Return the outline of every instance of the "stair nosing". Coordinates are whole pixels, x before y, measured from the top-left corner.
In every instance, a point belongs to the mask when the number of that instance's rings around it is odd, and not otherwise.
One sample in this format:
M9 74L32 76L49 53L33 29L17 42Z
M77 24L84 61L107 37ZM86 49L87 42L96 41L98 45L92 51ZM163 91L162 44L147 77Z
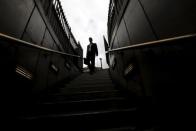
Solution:
M110 110L106 110L92 111L85 112L85 111L81 113L73 113L65 114L67 113L61 114L53 114L37 116L29 117L25 117L25 119L31 120L43 118L48 118L48 117L52 118L63 117L72 117L79 116L92 115L105 114L110 113L125 112L135 111L138 109L135 107L131 107L133 108L123 109L115 109L111 110L110 108Z
M96 102L100 101L98 102L105 101L119 100L127 100L123 97L114 97L110 98L101 98L103 99L99 98L101 99L96 99L82 100L76 100L70 101L72 100L63 102L60 101L55 103L56 102L48 103L42 103L45 105L61 104L75 103L79 103L90 102L94 102L98 101Z
M104 92L102 93L106 92L110 93L108 92L120 92L117 90L112 90L110 91L85 91L77 92L65 93L61 93L65 95L65 96L67 95L71 95L82 94L86 94L97 93Z

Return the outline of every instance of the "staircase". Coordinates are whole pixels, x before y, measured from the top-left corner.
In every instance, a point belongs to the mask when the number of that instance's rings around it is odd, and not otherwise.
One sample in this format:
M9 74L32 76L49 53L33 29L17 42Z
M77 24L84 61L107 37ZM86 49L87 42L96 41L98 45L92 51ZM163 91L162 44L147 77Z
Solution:
M84 73L69 83L62 86L57 93L53 93L46 97L40 102L34 105L28 106L22 114L22 117L20 117L20 120L27 122L39 124L43 126L52 127L57 127L62 128L66 130L83 131L91 130L104 131L130 131L141 130L137 127L142 123L141 118L141 113L139 108L136 103L136 100L126 97L126 95L117 89L110 78L108 70L101 70L92 75L88 73Z

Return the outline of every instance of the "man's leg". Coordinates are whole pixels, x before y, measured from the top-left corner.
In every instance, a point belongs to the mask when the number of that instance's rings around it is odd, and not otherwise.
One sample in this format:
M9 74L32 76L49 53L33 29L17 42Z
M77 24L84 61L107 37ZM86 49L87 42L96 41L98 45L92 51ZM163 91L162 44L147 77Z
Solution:
M88 68L91 72L91 60L89 56L88 61Z
M92 68L92 72L95 72L95 57L92 57L91 60L92 64L91 62Z
M92 65L91 56L89 59L88 67L90 71L91 74L92 72Z

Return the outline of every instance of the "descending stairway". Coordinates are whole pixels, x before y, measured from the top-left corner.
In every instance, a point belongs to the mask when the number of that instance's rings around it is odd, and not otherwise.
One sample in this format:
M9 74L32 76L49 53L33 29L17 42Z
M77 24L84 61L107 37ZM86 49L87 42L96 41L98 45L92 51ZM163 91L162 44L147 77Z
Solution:
M64 85L59 88L59 93L53 93L48 96L43 100L35 105L28 107L25 112L20 119L31 122L42 123L42 124L46 123L47 126L52 126L56 125L67 130L77 130L81 131L92 130L102 131L100 130L111 131L133 131L138 130L138 126L142 123L140 119L141 117L141 113L139 113L139 109L134 99L127 98L123 93L116 89L109 75L108 70L103 70L91 75L88 73L84 73L69 83Z

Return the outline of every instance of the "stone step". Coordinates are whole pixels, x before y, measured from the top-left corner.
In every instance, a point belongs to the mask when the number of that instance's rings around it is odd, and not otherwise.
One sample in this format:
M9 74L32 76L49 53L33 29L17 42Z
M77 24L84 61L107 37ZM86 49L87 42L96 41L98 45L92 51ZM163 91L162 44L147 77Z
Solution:
M112 81L78 81L76 82L72 82L68 84L66 84L63 86L70 85L87 85L100 84L109 84L114 85Z
M116 90L114 86L113 85L111 86L106 86L108 87L101 85L103 86L98 86L94 85L92 88L92 86L76 87L62 88L60 91L60 93L65 93L63 94L70 93L68 94L74 93L85 92L100 91L112 91Z
M87 100L98 99L103 98L118 97L123 95L118 91L116 90L114 91L107 91L109 92L101 91L86 92L82 92L74 94L56 94L49 96L47 96L49 97L45 99L48 101L62 101L77 100Z
M70 82L71 83L73 83L83 81L89 82L94 81L112 81L111 78L102 78L104 77L96 78L90 78L86 77L88 78L82 77L84 78L79 78Z
M114 128L104 129L94 130L97 131L138 131L136 126L124 126L122 127L118 127ZM147 130L146 129L146 131L147 131Z
M79 84L75 83L77 84L69 84L64 87L64 89L73 88L79 88L77 89L84 88L98 88L96 87L105 88L112 88L110 87L114 88L115 86L115 85L108 83L110 84L101 84L103 83L99 84L98 83L90 84Z
M21 120L25 120L26 122L33 123L40 123L43 125L41 126L53 127L55 124L55 127L61 127L61 129L71 130L78 131L84 130L86 131L88 130L109 128L116 128L124 126L136 126L138 122L141 117L138 111L137 112L137 108L132 108L128 109L120 109L106 110L100 111L84 112L68 114L56 114L44 115L29 117L21 118Z
M131 107L135 107L135 105L133 105L128 101L122 97L116 97L112 98L97 99L91 100L86 100L72 101L74 100L68 101L60 101L53 103L49 103L38 104L27 107L26 107L25 111L22 111L21 114L26 115L41 115L46 114L44 115L55 114L59 114L64 113L69 114L75 112L77 112L75 113L83 111L85 112L101 110L118 109L126 109Z

